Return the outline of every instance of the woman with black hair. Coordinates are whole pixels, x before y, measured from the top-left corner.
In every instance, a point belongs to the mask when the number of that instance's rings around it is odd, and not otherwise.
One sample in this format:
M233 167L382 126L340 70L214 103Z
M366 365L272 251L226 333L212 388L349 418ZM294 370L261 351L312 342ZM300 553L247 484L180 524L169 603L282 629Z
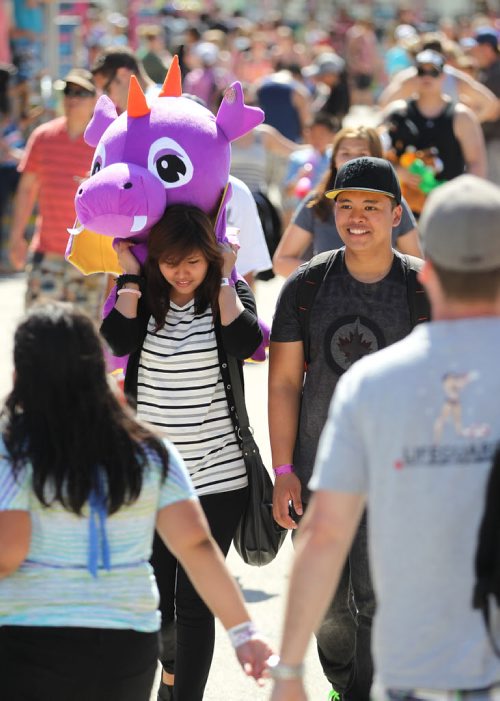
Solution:
M149 560L155 528L188 573L208 605L229 630L240 661L255 678L260 677L270 648L255 634L241 596L212 537L182 461L174 447L158 438L123 406L108 383L100 338L90 319L68 305L55 303L33 308L16 330L14 346L14 385L3 409L0 427L0 659L2 663L1 698L40 701L148 701L156 671L160 622L157 590Z
M125 391L136 403L138 416L154 425L176 444L185 462L215 540L226 556L247 500L247 477L238 434L238 425L227 359L230 354L241 362L255 351L262 339L252 292L244 281L231 282L231 274L236 261L237 245L217 244L212 222L205 213L194 207L176 205L167 208L162 218L149 233L147 259L142 271L127 242L118 243L117 252L124 274L117 280L117 304L102 323L101 331L116 355L130 354L125 380ZM211 665L215 636L213 616L195 591L177 557L156 537L152 560L160 592L162 619L162 661L164 672L159 698L186 701L201 701Z

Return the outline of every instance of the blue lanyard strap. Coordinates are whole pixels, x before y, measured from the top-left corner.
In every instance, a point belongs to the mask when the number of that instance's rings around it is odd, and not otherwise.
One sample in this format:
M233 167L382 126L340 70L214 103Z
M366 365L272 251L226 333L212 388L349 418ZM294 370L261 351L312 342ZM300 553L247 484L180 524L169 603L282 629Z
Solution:
M93 577L98 577L99 559L101 555L102 565L106 570L111 570L111 563L109 545L106 528L107 508L104 492L101 472L98 470L96 474L96 488L92 489L89 498L90 513L89 520L89 547L87 568Z

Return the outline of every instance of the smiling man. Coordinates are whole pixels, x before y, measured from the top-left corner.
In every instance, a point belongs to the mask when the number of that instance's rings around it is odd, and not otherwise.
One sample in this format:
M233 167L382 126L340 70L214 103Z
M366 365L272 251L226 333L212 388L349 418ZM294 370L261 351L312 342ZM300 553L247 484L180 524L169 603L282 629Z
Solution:
M363 157L347 162L338 172L334 189L326 194L333 200L336 225L345 245L326 265L309 310L307 343L304 329L302 294L303 287L314 283L309 273L323 254L302 266L286 281L278 301L271 334L269 381L269 422L273 464L276 475L274 494L274 516L279 523L290 529L294 528L309 499L307 484L312 472L319 438L325 422L332 394L341 375L358 359L402 339L410 332L416 316L410 307L413 297L408 280L414 279L422 261L401 256L391 248L391 230L401 219L401 189L395 172L390 162L379 158ZM366 542L366 520L362 520L356 536L335 597L317 634L318 651L325 675L340 698L351 701L368 701L372 675L370 648L371 622L375 606L369 575ZM349 605L353 598L358 614L353 616Z

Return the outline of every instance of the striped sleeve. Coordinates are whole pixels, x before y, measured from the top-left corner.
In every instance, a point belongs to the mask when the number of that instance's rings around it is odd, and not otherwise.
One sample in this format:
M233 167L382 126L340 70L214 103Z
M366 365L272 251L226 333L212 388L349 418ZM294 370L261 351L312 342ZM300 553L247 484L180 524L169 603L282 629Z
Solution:
M27 468L15 479L5 450L0 440L0 511L15 510L29 511L29 476Z
M169 465L167 478L163 484L161 489L158 508L160 509L164 507L180 501L196 498L195 491L183 460L174 445L170 441L164 440L169 454Z

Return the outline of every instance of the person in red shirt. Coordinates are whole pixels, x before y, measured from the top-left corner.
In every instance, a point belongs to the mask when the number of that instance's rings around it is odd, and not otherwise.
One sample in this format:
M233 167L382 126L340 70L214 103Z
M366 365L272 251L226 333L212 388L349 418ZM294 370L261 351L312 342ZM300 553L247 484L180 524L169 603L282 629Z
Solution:
M83 133L92 116L96 100L96 89L89 71L74 68L65 77L63 105L64 115L48 122L35 129L29 139L24 156L17 169L22 173L14 203L13 219L10 236L10 259L15 270L22 270L27 263L28 247L25 232L34 207L38 202L38 215L34 236L29 248L29 254L26 306L43 297L75 303L96 319L103 301L105 277L96 275L86 277L64 259L68 236L67 228L72 226L75 220L74 197L79 181L88 175L93 156L93 149L84 142Z

